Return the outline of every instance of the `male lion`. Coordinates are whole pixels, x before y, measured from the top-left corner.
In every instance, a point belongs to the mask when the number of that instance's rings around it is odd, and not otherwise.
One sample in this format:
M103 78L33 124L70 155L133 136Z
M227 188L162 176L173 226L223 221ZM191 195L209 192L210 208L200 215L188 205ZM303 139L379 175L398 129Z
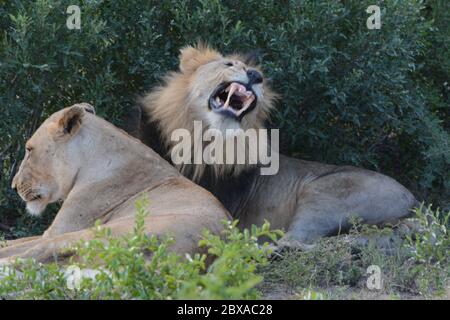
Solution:
M365 223L376 224L395 221L410 214L410 209L417 203L413 195L396 181L382 174L350 166L338 166L306 161L280 156L280 169L276 175L262 176L255 165L185 164L178 167L182 173L213 193L231 213L234 218L239 218L241 227L248 227L253 224L260 225L266 218L274 228L282 228L288 232L280 244L293 245L313 242L320 237L336 234L349 228L349 217L355 215L361 217ZM263 128L273 104L275 95L269 87L259 68L239 55L224 56L207 46L200 45L196 47L189 46L181 50L179 70L166 76L162 85L158 86L143 98L129 120L128 129L156 151L167 158L177 143L170 140L173 130L181 128L189 130L194 137L193 121L202 121L203 129L215 128L222 132L229 128ZM192 145L192 157L198 152Z
M135 200L144 195L148 198L150 215L144 219L147 234L174 236L176 242L171 249L180 253L195 253L202 229L206 228L215 233L220 232L222 220L229 217L227 212L217 199L208 192L185 178L163 159L142 143L93 114L93 107L87 104L76 104L53 114L44 122L27 143L25 157L13 181L12 186L26 203L28 211L34 215L40 214L49 203L63 200L63 204L52 224L41 237L25 238L9 242L6 247L0 250L0 264L7 264L18 258L34 258L39 261L46 262L62 251L81 239L88 240L94 236L91 229L98 219L104 227L111 228L113 236L131 232L134 226L135 214Z

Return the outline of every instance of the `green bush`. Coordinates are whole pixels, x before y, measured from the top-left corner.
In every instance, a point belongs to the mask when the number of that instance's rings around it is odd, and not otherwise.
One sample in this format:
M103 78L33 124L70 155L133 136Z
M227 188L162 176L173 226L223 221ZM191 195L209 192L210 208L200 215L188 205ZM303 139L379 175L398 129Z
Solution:
M215 258L210 265L206 266L207 254L182 257L168 250L174 242L172 238L160 239L145 234L144 221L147 214L144 201L137 202L137 216L133 233L119 238L113 238L109 229L103 228L98 225L95 227L96 239L86 242L81 242L75 247L76 262L71 261L70 266L54 263L43 265L30 260L18 262L16 266L3 271L4 278L0 280L0 298L29 299L242 299L259 298L259 293L254 287L262 281L261 275L255 274L256 266L267 264L270 251L267 243L259 246L258 239L264 237L274 240L280 235L280 231L270 231L268 222L260 228L254 226L251 230L238 231L236 222L224 221L224 230L221 236L215 235L205 230L199 246L206 249L210 259ZM77 282L70 278L71 270L90 270L91 276L79 277Z
M429 207L426 208L422 207L416 211L416 217L418 218L421 231L420 233L408 237L405 246L409 253L411 258L415 263L413 268L416 286L420 294L427 296L434 290L438 290L445 292L447 282L450 276L450 238L448 232L448 228L450 216L450 212L443 214L438 210L434 211Z
M352 164L380 171L399 179L420 198L449 209L450 190L449 167L450 163L449 112L449 2L445 0L428 1L412 0L380 1L382 25L380 30L366 29L367 7L374 1L294 0L186 0L139 1L135 0L101 1L38 0L32 1L0 1L0 164L0 229L8 238L40 233L52 217L51 210L42 221L21 215L23 206L9 186L23 153L24 142L49 114L65 106L82 101L96 105L99 115L119 125L137 96L155 85L163 74L176 68L178 49L202 39L226 53L259 49L263 54L262 65L273 86L284 97L278 102L271 126L280 128L285 153L302 158L339 164ZM66 25L66 7L77 2L81 9L81 30L67 30Z
M350 296L345 291L354 292L350 297L362 298L367 294L366 283L368 266L375 265L380 267L383 281L380 293L392 297L436 298L445 295L450 276L449 261L450 240L446 226L450 217L450 212L443 214L425 207L417 208L415 218L411 220L417 222L418 231L402 240L402 244L392 246L389 251L384 247L380 248L377 241L379 237L392 235L392 230L364 226L356 223L349 235L322 239L308 251L290 251L282 253L284 257L268 263L270 250L267 244L261 245L257 242L261 237L275 239L283 234L278 231L270 231L268 223L259 228L253 227L249 230L239 231L236 227L236 222L224 222L226 228L221 237L212 234L205 230L199 246L204 247L215 260L206 267L206 255L180 256L167 250L174 243L172 238L158 239L144 235L145 202L140 201L137 205L137 217L133 234L113 239L109 230L96 225L95 229L97 237L93 240L79 243L75 248L76 255L70 263L56 262L43 265L30 260L17 262L15 267L0 271L0 298L15 299L249 299L260 298L275 291L274 287L287 286L292 297L303 299L331 299ZM90 276L79 277L77 282L70 278L75 266L79 270L89 270ZM370 239L366 244L356 241L360 236Z

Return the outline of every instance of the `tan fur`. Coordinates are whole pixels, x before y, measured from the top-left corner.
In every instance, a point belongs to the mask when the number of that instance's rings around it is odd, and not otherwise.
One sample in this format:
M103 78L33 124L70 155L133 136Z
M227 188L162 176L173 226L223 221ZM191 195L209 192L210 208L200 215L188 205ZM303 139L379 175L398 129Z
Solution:
M412 194L395 180L378 173L349 166L337 166L289 158L281 155L278 174L269 176L263 176L251 171L242 173L248 166L236 166L214 165L215 179L210 180L204 165L195 165L191 172L182 167L181 172L209 190L221 201L234 217L240 219L241 227L248 227L254 224L260 225L267 219L274 228L282 228L287 231L286 236L281 243L311 242L322 236L336 234L349 228L349 216L358 215L367 223L376 224L395 221L410 214L410 210L417 202ZM262 128L272 108L275 95L264 80L262 84L254 88L258 98L256 108L245 115L241 122L231 120L222 115L211 117L212 112L208 108L208 99L218 85L224 81L240 81L246 83L250 81L245 74L245 69L253 66L246 65L240 55L224 56L210 48L202 46L182 48L180 58L180 71L170 73L164 80L163 84L155 89L143 99L144 111L159 128L162 134L162 142L172 150L174 145L170 140L172 131L182 127L192 132L193 120L203 120L203 128L214 128L223 131L228 128L256 129ZM228 61L233 61L235 66L230 68L224 64Z
M96 220L100 220L103 226L111 228L113 235L121 235L133 231L135 212L135 200L145 195L149 200L148 210L150 214L146 219L146 230L147 234L172 235L176 240L173 250L182 253L193 253L198 250L197 243L202 229L206 228L216 233L222 229L221 220L229 218L228 213L219 202L208 192L186 179L164 160L149 148L109 123L86 111L92 112L92 105L78 104L55 113L45 121L27 143L27 152L13 183L32 214L40 214L48 204L63 199L62 206L51 225L41 237L23 239L9 242L5 248L0 249L0 264L8 263L17 258L34 258L40 261L48 261L65 249L82 239L89 240L93 235L91 230Z
M181 49L180 57L180 71L172 72L165 77L161 86L157 87L140 101L144 106L144 111L150 114L153 120L157 121L166 146L170 149L175 145L171 140L171 134L176 129L184 128L193 133L194 120L202 121L204 131L210 128L219 129L224 133L225 129L240 128L244 130L252 128L264 128L264 122L268 117L273 105L276 95L265 83L253 86L258 99L257 112L251 112L244 117L239 126L232 127L228 126L221 127L222 120L208 108L208 99L213 90L223 82L240 80L247 82L246 68L254 68L261 72L258 66L249 66L243 63L240 55L223 56L216 51L204 45L193 47L189 46ZM246 165L224 165L214 165L215 172L218 176L227 175L237 175L248 166ZM205 169L204 165L178 167L180 171L196 180L201 178ZM227 67L225 63L233 60L234 67ZM192 146L192 154L199 151ZM214 117L217 118L217 124L213 122Z

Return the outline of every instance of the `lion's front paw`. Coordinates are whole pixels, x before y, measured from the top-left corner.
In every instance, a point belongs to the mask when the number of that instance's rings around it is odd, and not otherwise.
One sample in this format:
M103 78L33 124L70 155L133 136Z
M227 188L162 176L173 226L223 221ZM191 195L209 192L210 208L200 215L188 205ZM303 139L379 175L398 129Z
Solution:
M279 240L276 244L271 246L272 251L270 258L271 261L275 261L284 259L289 253L300 251L308 251L314 249L316 245L314 244L308 244L298 241L284 238Z

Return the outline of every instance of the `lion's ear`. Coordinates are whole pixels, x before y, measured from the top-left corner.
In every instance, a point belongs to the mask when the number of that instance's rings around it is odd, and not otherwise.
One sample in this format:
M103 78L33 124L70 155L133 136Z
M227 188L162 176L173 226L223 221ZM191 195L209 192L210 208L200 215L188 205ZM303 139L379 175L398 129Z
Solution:
M248 65L251 66L256 66L260 64L261 64L262 57L262 53L261 50L257 49L256 49L249 52L243 56L243 62Z
M221 54L205 45L200 44L195 47L191 46L187 46L180 50L179 61L180 59L180 71L186 74L194 72L198 67L214 60L217 60L222 58Z
M58 122L59 131L64 135L70 135L72 136L76 134L80 128L82 123L82 119L86 111L84 107L79 105L74 105L66 110L61 117Z
M91 105L91 104L84 102L80 103L79 103L72 106L72 107L77 106L82 107L85 111L95 115L96 113L94 106Z

